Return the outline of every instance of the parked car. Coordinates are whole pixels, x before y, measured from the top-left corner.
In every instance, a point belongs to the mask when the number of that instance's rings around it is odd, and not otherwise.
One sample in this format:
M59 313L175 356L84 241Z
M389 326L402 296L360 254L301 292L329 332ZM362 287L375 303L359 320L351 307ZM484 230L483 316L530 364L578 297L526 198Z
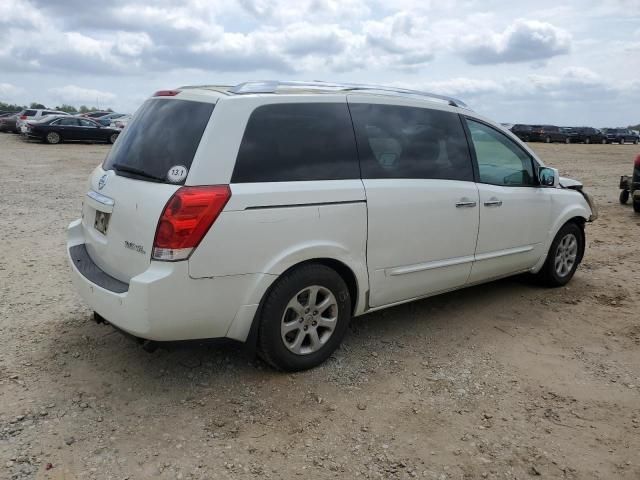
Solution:
M125 115L123 116L111 121L110 125L110 128L114 128L120 131L121 131L126 127L133 117L132 115Z
M531 136L532 126L528 125L520 124L516 124L511 127L511 132L515 135L521 140L526 142L530 141Z
M93 119L104 126L110 126L110 125L114 120L122 117L126 115L125 114L117 113L112 113L96 118Z
M118 136L119 131L105 127L90 119L71 116L53 116L45 118L41 121L27 122L25 129L25 133L27 137L41 140L51 144L57 144L64 141L80 141L103 142L114 143Z
M16 128L19 133L25 133L25 125L27 121L32 121L40 119L42 117L50 115L70 115L66 112L43 109L25 109L18 113L16 123Z
M450 98L384 87L296 82L250 82L233 87L206 87L160 91L145 102L90 179L81 217L68 226L67 250L74 285L100 322L106 319L111 325L141 339L149 350L159 341L226 337L256 345L260 355L270 364L285 371L310 368L327 359L342 341L351 317L463 287L529 271L549 286L563 286L572 279L585 251L585 223L597 217L594 204L579 182L561 178L513 134Z
M567 133L557 126L549 125L533 125L529 137L530 141L541 141L547 143L552 143L556 142L565 143L570 143L570 139Z
M587 144L596 143L606 143L605 135L598 129L590 127L572 127L573 135L571 139L572 143L583 143Z
M614 143L623 144L628 142L636 144L640 143L640 138L632 130L625 128L607 128L605 134L607 144L608 143Z
M17 114L6 114L0 117L0 132L6 132L19 133L16 125L17 118Z

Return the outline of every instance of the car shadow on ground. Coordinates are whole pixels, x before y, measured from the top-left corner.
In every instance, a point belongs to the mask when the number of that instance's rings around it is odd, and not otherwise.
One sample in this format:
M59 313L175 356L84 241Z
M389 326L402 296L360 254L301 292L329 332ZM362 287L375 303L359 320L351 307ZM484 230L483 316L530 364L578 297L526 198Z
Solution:
M148 353L133 339L122 334L111 326L96 324L86 309L80 309L70 317L62 320L63 328L54 328L49 337L49 348L43 349L53 374L60 375L62 380L82 384L95 383L97 379L131 389L136 385L146 385L153 390L166 388L171 383L171 388L188 390L195 384L216 385L223 388L231 388L239 383L246 385L285 375L274 370L252 355L241 343L221 341L164 343L154 352ZM534 295L541 288L517 277L468 288L401 305L354 318L342 346L327 362L311 371L292 374L298 376L331 374L332 369L347 368L361 368L372 351L383 349L390 345L412 344L417 356L422 344L414 342L416 337L428 338L443 331L463 335L465 330L481 329L494 319L474 314L481 305L507 301L515 296Z

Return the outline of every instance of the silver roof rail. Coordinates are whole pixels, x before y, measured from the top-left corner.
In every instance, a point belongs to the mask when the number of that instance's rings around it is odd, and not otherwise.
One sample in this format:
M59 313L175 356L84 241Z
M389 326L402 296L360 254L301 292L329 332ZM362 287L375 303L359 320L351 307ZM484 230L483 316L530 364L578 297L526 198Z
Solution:
M265 81L255 81L245 82L231 87L228 91L233 94L244 94L277 93L279 89L284 88L330 92L358 91L381 92L387 94L403 96L417 96L442 101L452 106L468 109L470 109L463 101L447 96L415 90L393 87L375 85L344 83L337 83L318 81L279 81L267 80Z

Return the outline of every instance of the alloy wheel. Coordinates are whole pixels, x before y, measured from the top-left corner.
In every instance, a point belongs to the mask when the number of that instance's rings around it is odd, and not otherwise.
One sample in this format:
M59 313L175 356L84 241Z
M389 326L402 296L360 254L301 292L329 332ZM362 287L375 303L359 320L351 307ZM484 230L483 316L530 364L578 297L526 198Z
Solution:
M288 303L283 314L281 324L281 337L286 348L296 355L307 355L315 352L324 346L332 335L338 323L338 303L333 293L325 287L314 285L300 290Z
M578 241L576 237L573 233L566 234L558 244L555 255L554 264L556 272L559 277L565 277L570 273L576 262L578 251Z

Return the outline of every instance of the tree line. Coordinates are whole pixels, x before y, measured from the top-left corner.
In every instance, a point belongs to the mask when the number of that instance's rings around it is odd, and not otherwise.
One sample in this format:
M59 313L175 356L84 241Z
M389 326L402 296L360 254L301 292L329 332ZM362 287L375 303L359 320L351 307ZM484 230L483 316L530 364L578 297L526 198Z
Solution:
M112 108L100 109L94 106L90 106L82 105L78 107L66 104L62 104L62 105L49 108L53 110L62 111L72 114L82 114L100 110L101 111L106 111L113 112ZM0 111L4 111L17 112L26 108L35 109L47 109L48 107L40 103L34 102L30 103L28 106L24 105L11 104L0 101Z

